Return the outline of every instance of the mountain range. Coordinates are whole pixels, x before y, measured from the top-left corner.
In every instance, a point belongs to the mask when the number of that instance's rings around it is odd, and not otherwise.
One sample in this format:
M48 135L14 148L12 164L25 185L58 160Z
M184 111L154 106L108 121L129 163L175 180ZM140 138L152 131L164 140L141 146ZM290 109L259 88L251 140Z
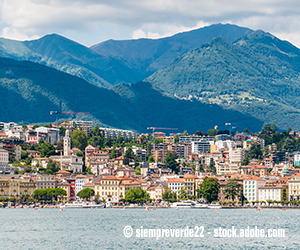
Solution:
M50 122L55 123L55 117L50 116L49 111L60 111L60 102L62 102L62 111L80 111L90 112L90 114L80 115L76 117L64 114L59 119L79 119L92 120L106 127L111 126L123 129L132 129L139 132L147 132L147 127L151 126L158 127L164 126L175 127L180 131L186 130L194 132L200 129L205 131L217 124L214 115L218 116L218 122L224 124L230 118L237 122L241 122L241 127L249 124L251 129L257 130L262 126L262 122L250 116L244 115L237 111L225 110L217 105L209 105L199 102L195 103L166 96L156 87L144 82L133 84L119 84L110 89L95 86L82 79L36 63L16 61L12 59L0 58L0 94L1 115L0 120L5 122L12 121L23 123Z
M190 95L199 100L209 103L216 103L228 108L238 110L243 113L246 113L266 122L274 122L281 127L286 127L288 123L292 128L300 128L298 124L300 116L300 99L299 95L300 91L299 81L300 69L300 50L288 42L283 41L268 33L258 30L231 43L220 37L215 38L209 43L187 53L182 57L177 59L170 65L156 72L145 80L158 86L167 94L182 97Z
M238 130L246 127L259 131L263 122L274 122L283 130L289 126L299 130L300 106L299 94L300 50L291 44L261 30L255 31L234 25L216 24L196 30L180 33L170 37L159 39L142 39L122 41L109 40L88 48L67 38L54 34L35 40L22 42L0 38L1 73L0 78L2 95L0 101L5 109L0 118L5 121L42 122L54 119L49 116L49 110L59 110L59 102L63 103L63 111L87 111L91 114L79 118L97 121L102 125L145 132L146 127L152 126L167 127L177 127L181 129L202 130L229 122L239 124ZM37 106L41 109L36 113Z

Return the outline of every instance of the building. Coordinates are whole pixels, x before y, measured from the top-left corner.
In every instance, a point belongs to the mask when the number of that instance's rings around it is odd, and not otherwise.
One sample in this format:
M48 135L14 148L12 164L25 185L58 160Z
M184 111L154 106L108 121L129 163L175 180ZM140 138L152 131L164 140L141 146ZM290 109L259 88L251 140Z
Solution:
M197 154L210 153L211 147L211 146L210 142L205 140L200 140L202 141L193 141L192 144L192 153Z
M167 136L163 137L163 143L168 144L174 144L174 136Z
M242 148L236 148L229 150L229 160L231 163L235 163L240 164L244 161L246 155L246 151Z
M37 179L36 182L36 187L37 189L41 189L56 188L56 182L55 177L54 175L44 174L39 174Z
M137 133L134 132L129 130L112 129L106 128L100 128L100 129L102 133L103 137L109 138L113 138L115 139L119 137L123 137L125 139L132 139L137 140Z
M244 190L243 188L243 193L245 197L249 202L258 201L259 197L259 195L258 188L264 185L265 185L266 181L256 176L249 176L243 180L243 184Z
M19 198L23 195L29 195L31 196L36 188L36 183L34 182L30 179L26 179L20 178L16 176L2 176L4 175L0 176L0 197L3 198Z
M300 166L300 152L298 151L296 152L294 152L294 165L299 166Z
M186 174L188 175L184 175L184 188L187 195L187 197L194 196L196 196L196 188L197 190L196 184L196 180L199 179L196 175L192 174Z
M264 185L258 188L259 192L259 201L264 201L266 202L270 200L275 201L279 201L283 200L282 194L283 190L283 188L286 188L286 191L288 191L288 185L287 183L288 179L286 178L280 178L282 179L271 181L269 181Z
M37 138L39 138L39 134L41 133L47 136L44 139L43 137L44 142L49 142L53 144L57 144L57 142L59 139L57 135L58 135L59 131L57 128L40 127L39 127L34 130L37 132Z
M292 175L291 175L289 180L288 183L288 193L289 201L296 200L300 200L300 173L296 173Z
M168 178L167 182L168 186L172 191L172 192L176 193L177 196L173 198L177 198L178 196L178 194L182 187L185 188L184 182L184 178Z
M216 166L215 164L216 170L217 175L224 175L230 173L238 173L239 167L240 166L236 163L232 163L226 160L222 159L216 161Z
M70 195L71 192L70 185L67 181L63 181L57 184L58 189L59 188L61 188L65 190L66 192L66 196L60 197L57 198L63 202L66 202L71 200Z
M65 135L65 137L63 139L63 150L64 156L68 156L70 155L71 143L71 139L70 137L69 130L66 130Z
M77 196L78 192L79 192L83 189L83 185L87 184L89 182L89 178L85 175L77 175L75 181L75 193ZM76 198L79 199L79 197Z
M9 152L6 150L0 148L0 166L3 167L7 167L9 162Z

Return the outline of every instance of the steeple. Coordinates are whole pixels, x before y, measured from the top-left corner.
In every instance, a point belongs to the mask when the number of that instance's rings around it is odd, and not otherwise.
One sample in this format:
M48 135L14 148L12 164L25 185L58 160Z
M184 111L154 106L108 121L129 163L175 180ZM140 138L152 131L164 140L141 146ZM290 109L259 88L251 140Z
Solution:
M63 147L64 152L64 156L68 156L70 155L71 143L71 139L69 135L69 130L66 130L65 136L63 140L64 141L63 145L64 149Z

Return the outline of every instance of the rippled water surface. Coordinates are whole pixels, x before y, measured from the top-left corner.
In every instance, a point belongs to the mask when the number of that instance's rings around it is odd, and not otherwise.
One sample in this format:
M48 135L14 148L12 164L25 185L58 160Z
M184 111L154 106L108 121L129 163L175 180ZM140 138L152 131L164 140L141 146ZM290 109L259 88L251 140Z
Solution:
M36 211L32 209L0 209L0 249L193 249L197 248L208 249L300 249L300 210L290 210L284 211L272 209L264 209L258 212L253 209L222 209L218 211L206 209L187 209L183 210L161 209L146 211L142 209L71 209L61 212L57 209L40 209ZM285 228L286 238L214 238L214 229L223 228L229 228L233 226L238 229L256 226L260 229L272 229ZM204 226L204 237L190 238L181 237L177 238L138 238L135 233L137 229L154 229L158 228L167 229L184 229L188 226L190 228L197 226ZM123 233L123 228L130 225L134 231L132 237L126 238Z

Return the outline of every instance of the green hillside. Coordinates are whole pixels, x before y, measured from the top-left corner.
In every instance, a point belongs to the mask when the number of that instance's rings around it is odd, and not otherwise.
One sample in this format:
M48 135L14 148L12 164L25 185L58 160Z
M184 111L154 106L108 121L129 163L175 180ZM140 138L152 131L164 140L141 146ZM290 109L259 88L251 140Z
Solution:
M209 105L198 102L185 101L163 95L160 90L148 83L142 82L133 85L125 84L118 84L111 90L93 85L79 78L36 63L16 61L11 59L0 58L0 90L1 96L0 100L1 110L0 121L8 122L12 121L21 123L55 122L55 117L50 116L49 111L59 110L62 101L62 111L79 111L91 113L77 118L99 122L101 126L107 126L125 129L131 129L141 132L147 132L146 128L150 126L176 127L181 131L186 129L194 133L198 129L205 131L215 125L222 125L229 120L239 122L241 128L247 127L256 132L262 127L262 121L235 111L225 110L217 105ZM73 119L77 117L64 115L60 119Z
M197 100L204 103L213 103L221 105L225 108L237 110L255 117L266 122L274 122L282 128L286 128L290 126L295 129L300 129L298 122L300 117L300 99L299 95L300 91L299 83L300 63L300 50L289 43L262 31L256 31L232 43L220 37L216 38L210 43L203 45L196 49L187 53L165 68L156 72L145 80L154 84L163 90L167 95Z

